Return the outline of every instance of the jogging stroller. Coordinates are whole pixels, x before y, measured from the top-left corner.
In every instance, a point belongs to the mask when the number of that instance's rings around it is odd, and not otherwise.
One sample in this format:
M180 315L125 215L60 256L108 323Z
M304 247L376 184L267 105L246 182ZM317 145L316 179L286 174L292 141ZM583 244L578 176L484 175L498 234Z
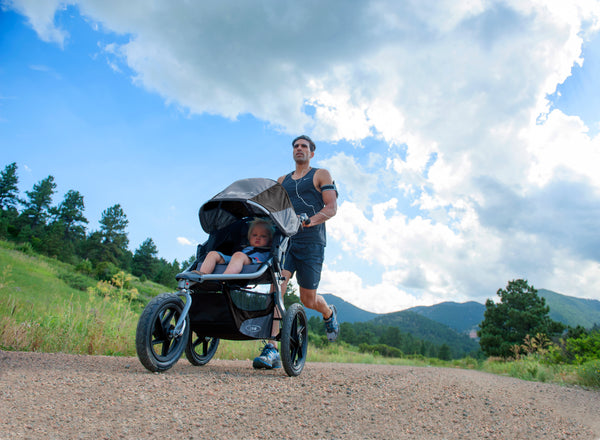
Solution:
M177 275L178 291L174 293L163 293L151 300L141 314L136 331L136 349L139 360L149 371L156 372L168 370L179 360L183 352L190 363L199 367L209 362L217 350L220 339L240 340L272 339L280 341L281 362L288 376L298 376L304 367L308 342L306 313L302 305L297 303L285 309L281 295L282 267L290 237L298 231L300 222L285 190L278 182L269 179L254 178L236 181L203 205L198 212L202 229L210 235L207 241L198 246L195 262L183 272ZM212 274L201 275L192 271L199 268L209 251L214 250L230 255L243 248L247 240L248 223L257 217L270 220L275 227L268 259L265 263L244 265L240 274L224 274L225 264L217 265ZM280 320L280 330L277 336L272 337L273 324Z

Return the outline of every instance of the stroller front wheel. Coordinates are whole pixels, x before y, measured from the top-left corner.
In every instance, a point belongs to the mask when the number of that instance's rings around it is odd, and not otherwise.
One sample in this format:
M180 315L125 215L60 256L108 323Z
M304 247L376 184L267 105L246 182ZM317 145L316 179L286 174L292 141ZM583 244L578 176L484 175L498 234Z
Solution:
M281 339L281 358L284 369L288 376L298 376L301 372L305 363L307 354L308 336L307 319L305 311L301 304L295 303L290 306L285 313L282 324Z
M187 316L182 335L175 335L174 330L178 320L184 309L184 302L175 293L163 293L154 298L146 307L140 316L136 332L136 349L138 357L144 367L153 372L159 372L167 370L173 366L180 358L189 338L189 320Z

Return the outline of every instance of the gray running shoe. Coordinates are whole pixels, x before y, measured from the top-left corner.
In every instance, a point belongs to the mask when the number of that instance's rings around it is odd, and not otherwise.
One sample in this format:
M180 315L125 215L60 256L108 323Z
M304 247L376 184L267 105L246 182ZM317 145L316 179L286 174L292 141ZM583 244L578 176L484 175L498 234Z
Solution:
M326 331L327 337L330 342L332 342L336 340L339 334L339 324L337 318L337 311L335 306L331 304L330 309L332 310L332 314L329 319L324 320Z
M253 368L258 369L276 369L281 367L281 360L278 351L272 343L266 343L263 348L261 354L253 360Z

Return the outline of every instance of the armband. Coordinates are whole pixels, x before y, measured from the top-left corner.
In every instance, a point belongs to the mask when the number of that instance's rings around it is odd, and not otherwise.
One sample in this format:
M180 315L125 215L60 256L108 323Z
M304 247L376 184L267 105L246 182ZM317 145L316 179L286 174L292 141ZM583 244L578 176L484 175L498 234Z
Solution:
M321 185L321 192L328 190L334 190L336 194L336 198L339 196L338 191L336 185L334 180L332 184Z

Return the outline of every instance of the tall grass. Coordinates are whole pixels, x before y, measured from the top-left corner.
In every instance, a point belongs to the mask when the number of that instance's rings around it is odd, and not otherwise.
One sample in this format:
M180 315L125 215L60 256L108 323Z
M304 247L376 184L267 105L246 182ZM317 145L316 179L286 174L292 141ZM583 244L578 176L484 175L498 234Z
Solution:
M151 283L142 283L121 273L112 283L99 282L76 272L72 266L47 258L22 252L4 242L0 242L0 349L12 350L78 353L76 354L135 355L135 330L140 311L147 298L165 289ZM138 287L142 286L146 294L140 299ZM69 285L74 279L80 288L74 288Z
M11 350L135 356L135 332L140 313L151 297L166 289L148 281L144 282L121 272L110 282L98 282L78 272L71 266L49 258L34 255L27 249L20 251L13 245L0 241L0 349ZM334 344L326 343L318 347L314 343L309 344L307 362L328 362L432 366L473 369L530 380L563 384L576 384L588 387L600 388L600 360L592 360L581 365L552 364L533 354L511 361L492 358L482 361L471 358L449 361L413 356L398 358L383 357L375 353L360 353L358 347L339 342ZM237 341L221 340L215 359L250 360L260 353L262 341Z

